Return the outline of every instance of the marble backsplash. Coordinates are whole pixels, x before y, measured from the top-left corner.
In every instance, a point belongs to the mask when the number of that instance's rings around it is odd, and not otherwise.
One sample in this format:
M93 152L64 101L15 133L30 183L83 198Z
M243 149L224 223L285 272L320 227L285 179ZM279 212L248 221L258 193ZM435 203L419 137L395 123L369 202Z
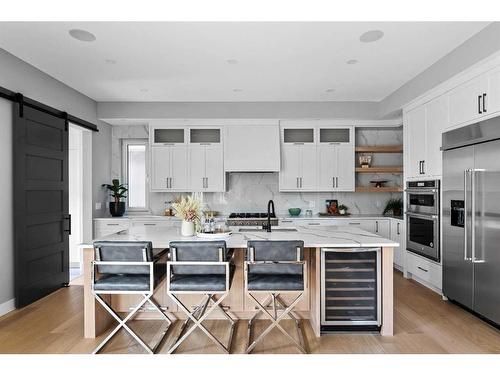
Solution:
M304 210L310 209L315 213L325 211L325 199L336 199L341 203L349 207L349 211L353 214L381 214L388 199L392 197L400 197L402 193L280 193L278 189L279 179L278 173L229 173L227 177L227 191L223 193L204 193L203 198L207 209L216 210L224 214L232 212L265 212L268 199L274 199L277 214L288 214L288 208L298 207ZM138 125L136 126L113 126L112 137L112 178L121 178L121 144L123 139L148 139L148 126ZM395 145L403 143L403 133L402 128L375 129L364 128L356 130L356 145ZM149 193L150 211L154 214L162 214L167 202L171 201L183 193ZM385 175L357 174L356 179L356 185L368 186L370 180L384 178L390 181L387 185L394 186L400 186L402 182L402 174ZM373 154L373 164L383 166L403 164L402 154Z
M279 215L287 215L289 208L298 207L304 210L311 209L314 213L325 212L325 199L337 199L341 203L349 207L349 212L356 214L381 214L385 206L386 201L392 197L402 195L395 193L281 193L278 190L279 177L278 173L229 173L228 178L228 191L221 193L206 193L202 194L207 209L215 210L225 214L232 212L265 212L268 200L273 199L276 211ZM166 202L174 199L181 194L163 193L152 193L150 197L150 204L153 214L162 214Z

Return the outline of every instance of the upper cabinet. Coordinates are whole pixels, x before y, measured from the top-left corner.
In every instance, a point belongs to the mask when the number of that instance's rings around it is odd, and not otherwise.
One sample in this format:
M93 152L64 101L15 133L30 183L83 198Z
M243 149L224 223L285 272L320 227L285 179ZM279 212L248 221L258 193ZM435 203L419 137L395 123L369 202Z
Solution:
M150 125L150 142L151 146L150 169L151 192L189 192L194 191L221 192L225 191L225 178L223 154L223 127L195 127L164 125Z
M150 126L150 145L167 145L171 146L180 145L186 144L186 130L184 127L172 128L168 128L157 126Z
M443 95L406 113L404 117L405 143L405 169L407 178L414 178L437 177L442 175L442 162L441 145L442 131L449 125L449 99L448 95Z
M449 126L454 126L462 124L498 113L500 110L500 68L495 68L480 75L462 84L451 90L449 94L450 98L450 105L449 110L450 121Z
M221 144L222 140L221 136L222 130L221 128L205 128L197 127L195 128L189 128L189 143L192 144L202 145Z
M267 124L257 124L233 125L225 127L224 158L224 167L226 172L280 172L280 146L279 125L277 121L276 122Z
M318 161L318 191L355 191L355 159L354 136L354 127L338 127L334 128L322 127L318 127L319 137L319 141L317 149Z
M300 123L292 125L281 126L282 143L281 147L282 155L282 164L280 174L280 191L355 191L354 126L347 126L323 124L307 126L307 124Z

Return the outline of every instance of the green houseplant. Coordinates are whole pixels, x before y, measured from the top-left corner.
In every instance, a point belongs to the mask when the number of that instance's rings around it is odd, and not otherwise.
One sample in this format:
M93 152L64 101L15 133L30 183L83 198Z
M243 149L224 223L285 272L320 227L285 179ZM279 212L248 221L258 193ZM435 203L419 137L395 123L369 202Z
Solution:
M346 215L348 210L348 207L346 205L342 204L341 203L338 207L339 213L341 215Z
M383 216L390 212L395 216L402 216L403 200L402 198L392 198L387 201L387 202L383 212Z
M120 200L127 197L126 193L128 190L124 185L120 183L118 179L113 179L111 184L105 184L101 185L111 191L111 195L114 199L114 202L109 202L110 214L114 217L119 217L124 215L126 206L125 207L125 202L123 202Z

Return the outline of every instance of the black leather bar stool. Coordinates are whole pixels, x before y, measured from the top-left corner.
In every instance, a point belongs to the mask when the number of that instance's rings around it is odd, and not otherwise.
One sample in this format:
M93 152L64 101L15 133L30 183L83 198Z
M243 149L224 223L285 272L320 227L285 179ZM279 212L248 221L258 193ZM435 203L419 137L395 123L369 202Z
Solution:
M224 311L220 305L229 292L234 272L233 252L227 250L225 241L179 241L170 243L170 260L167 264L167 293L187 316L186 320L176 341L169 350L169 354L174 352L183 341L198 327L225 353L229 353L231 346L234 330L235 321ZM230 323L229 342L225 345L202 325L203 321L217 308ZM184 294L194 294L205 295L192 312L181 301L178 296ZM189 322L195 323L184 333ZM214 295L221 295L217 300Z
M154 289L165 276L165 264L154 260L151 242L100 241L99 241L94 243L95 255L96 260L92 262L92 272L91 281L92 293L97 300L119 324L99 345L92 354L97 354L122 327L149 353L152 354L156 351L166 334L171 324L171 320L153 299ZM147 344L126 324L147 302L160 313L162 318L166 320L168 324L161 338L152 348ZM100 295L135 294L143 297L123 320Z
M278 241L259 240L255 241L248 241L246 259L244 266L245 286L245 292L256 304L259 310L248 322L248 341L246 353L250 353L261 340L276 326L301 352L306 353L300 318L292 311L304 295L307 276L306 264L303 259L303 241ZM270 319L271 323L256 339L251 342L253 321L262 314ZM297 330L298 340L289 334L279 323L287 315L294 321ZM279 295L283 293L292 293L297 295L288 306ZM256 296L260 294L269 294L262 304ZM270 312L267 307L273 307Z

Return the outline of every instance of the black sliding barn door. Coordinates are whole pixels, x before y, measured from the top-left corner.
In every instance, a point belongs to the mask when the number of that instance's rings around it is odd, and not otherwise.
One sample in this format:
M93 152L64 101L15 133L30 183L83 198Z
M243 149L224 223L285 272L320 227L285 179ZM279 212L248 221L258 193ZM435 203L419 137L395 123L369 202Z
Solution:
M14 154L14 196L15 258L15 289L16 307L23 307L49 294L69 282L69 238L71 221L68 212L68 134L67 121L27 106L15 104L13 116L14 120L13 142Z

